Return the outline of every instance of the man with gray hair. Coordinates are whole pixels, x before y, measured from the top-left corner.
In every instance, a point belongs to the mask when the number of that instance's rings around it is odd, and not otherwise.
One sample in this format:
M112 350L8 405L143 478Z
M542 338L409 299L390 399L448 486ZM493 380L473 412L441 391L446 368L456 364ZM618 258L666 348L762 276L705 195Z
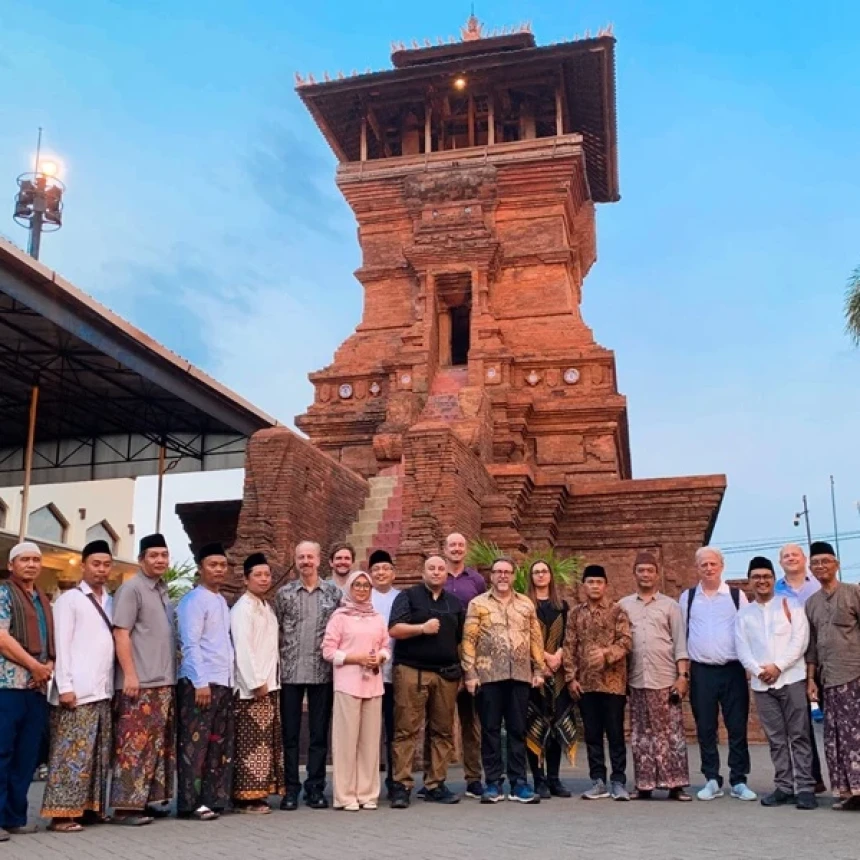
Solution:
M691 663L690 700L696 725L701 757L701 768L707 784L697 793L699 800L708 801L724 796L718 748L718 717L721 709L729 740L729 761L731 796L739 800L754 801L758 797L746 784L751 765L747 737L750 695L745 671L738 658L735 641L735 624L739 609L749 602L739 589L730 587L722 581L724 562L721 551L713 547L701 547L695 555L699 584L683 592L679 600L687 634L687 648Z
M333 703L332 664L323 658L321 646L327 623L341 602L342 593L334 581L321 579L319 575L321 550L318 543L303 540L295 548L295 562L300 576L279 589L274 600L274 609L280 628L281 708L286 790L280 809L291 811L297 809L301 784L299 780L299 742L303 704L306 694L308 703L309 746L307 762L307 778L304 784L305 803L313 809L325 809L329 805L324 795L329 732Z

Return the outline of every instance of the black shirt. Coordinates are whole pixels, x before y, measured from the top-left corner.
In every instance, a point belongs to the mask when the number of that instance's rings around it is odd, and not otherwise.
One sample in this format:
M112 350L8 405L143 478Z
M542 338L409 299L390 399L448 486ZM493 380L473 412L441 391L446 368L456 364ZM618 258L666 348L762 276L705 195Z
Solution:
M421 624L434 618L440 621L439 631L433 635L423 634L412 638L395 640L394 655L394 665L401 664L420 670L437 671L460 663L459 646L462 639L465 611L461 602L456 596L444 591L435 599L429 589L422 583L403 590L396 598L392 606L389 621L389 629L398 623Z

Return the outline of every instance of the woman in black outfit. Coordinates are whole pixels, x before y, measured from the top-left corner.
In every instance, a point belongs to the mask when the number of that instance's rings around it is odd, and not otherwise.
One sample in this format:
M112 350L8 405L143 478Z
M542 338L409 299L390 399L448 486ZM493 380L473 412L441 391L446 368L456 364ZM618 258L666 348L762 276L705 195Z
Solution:
M546 561L538 560L530 566L527 583L527 594L535 605L543 636L547 674L544 687L532 690L528 708L526 737L528 761L533 774L535 791L543 799L554 797L570 797L571 793L559 779L562 750L572 762L576 741L576 731L573 703L565 684L562 663L562 650L569 605L559 597L553 573Z

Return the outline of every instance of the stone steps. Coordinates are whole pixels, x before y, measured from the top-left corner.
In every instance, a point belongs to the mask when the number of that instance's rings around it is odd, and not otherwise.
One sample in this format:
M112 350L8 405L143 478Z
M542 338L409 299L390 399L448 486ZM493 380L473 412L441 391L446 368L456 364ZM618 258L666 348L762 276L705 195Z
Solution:
M366 500L346 539L355 547L357 564L361 567L366 566L368 555L373 549L385 549L394 555L399 545L402 522L402 488L400 483L403 467L395 467L385 473L369 479L370 493Z

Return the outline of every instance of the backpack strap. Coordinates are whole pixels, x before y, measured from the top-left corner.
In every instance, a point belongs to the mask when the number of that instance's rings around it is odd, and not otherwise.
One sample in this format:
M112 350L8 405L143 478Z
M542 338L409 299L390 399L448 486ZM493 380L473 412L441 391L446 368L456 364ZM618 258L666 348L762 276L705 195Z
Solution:
M687 640L689 640L690 620L692 607L696 592L696 586L688 588L687 595L686 629Z
M730 587L730 594L735 607L736 611L739 611L740 607L740 589L734 587Z

